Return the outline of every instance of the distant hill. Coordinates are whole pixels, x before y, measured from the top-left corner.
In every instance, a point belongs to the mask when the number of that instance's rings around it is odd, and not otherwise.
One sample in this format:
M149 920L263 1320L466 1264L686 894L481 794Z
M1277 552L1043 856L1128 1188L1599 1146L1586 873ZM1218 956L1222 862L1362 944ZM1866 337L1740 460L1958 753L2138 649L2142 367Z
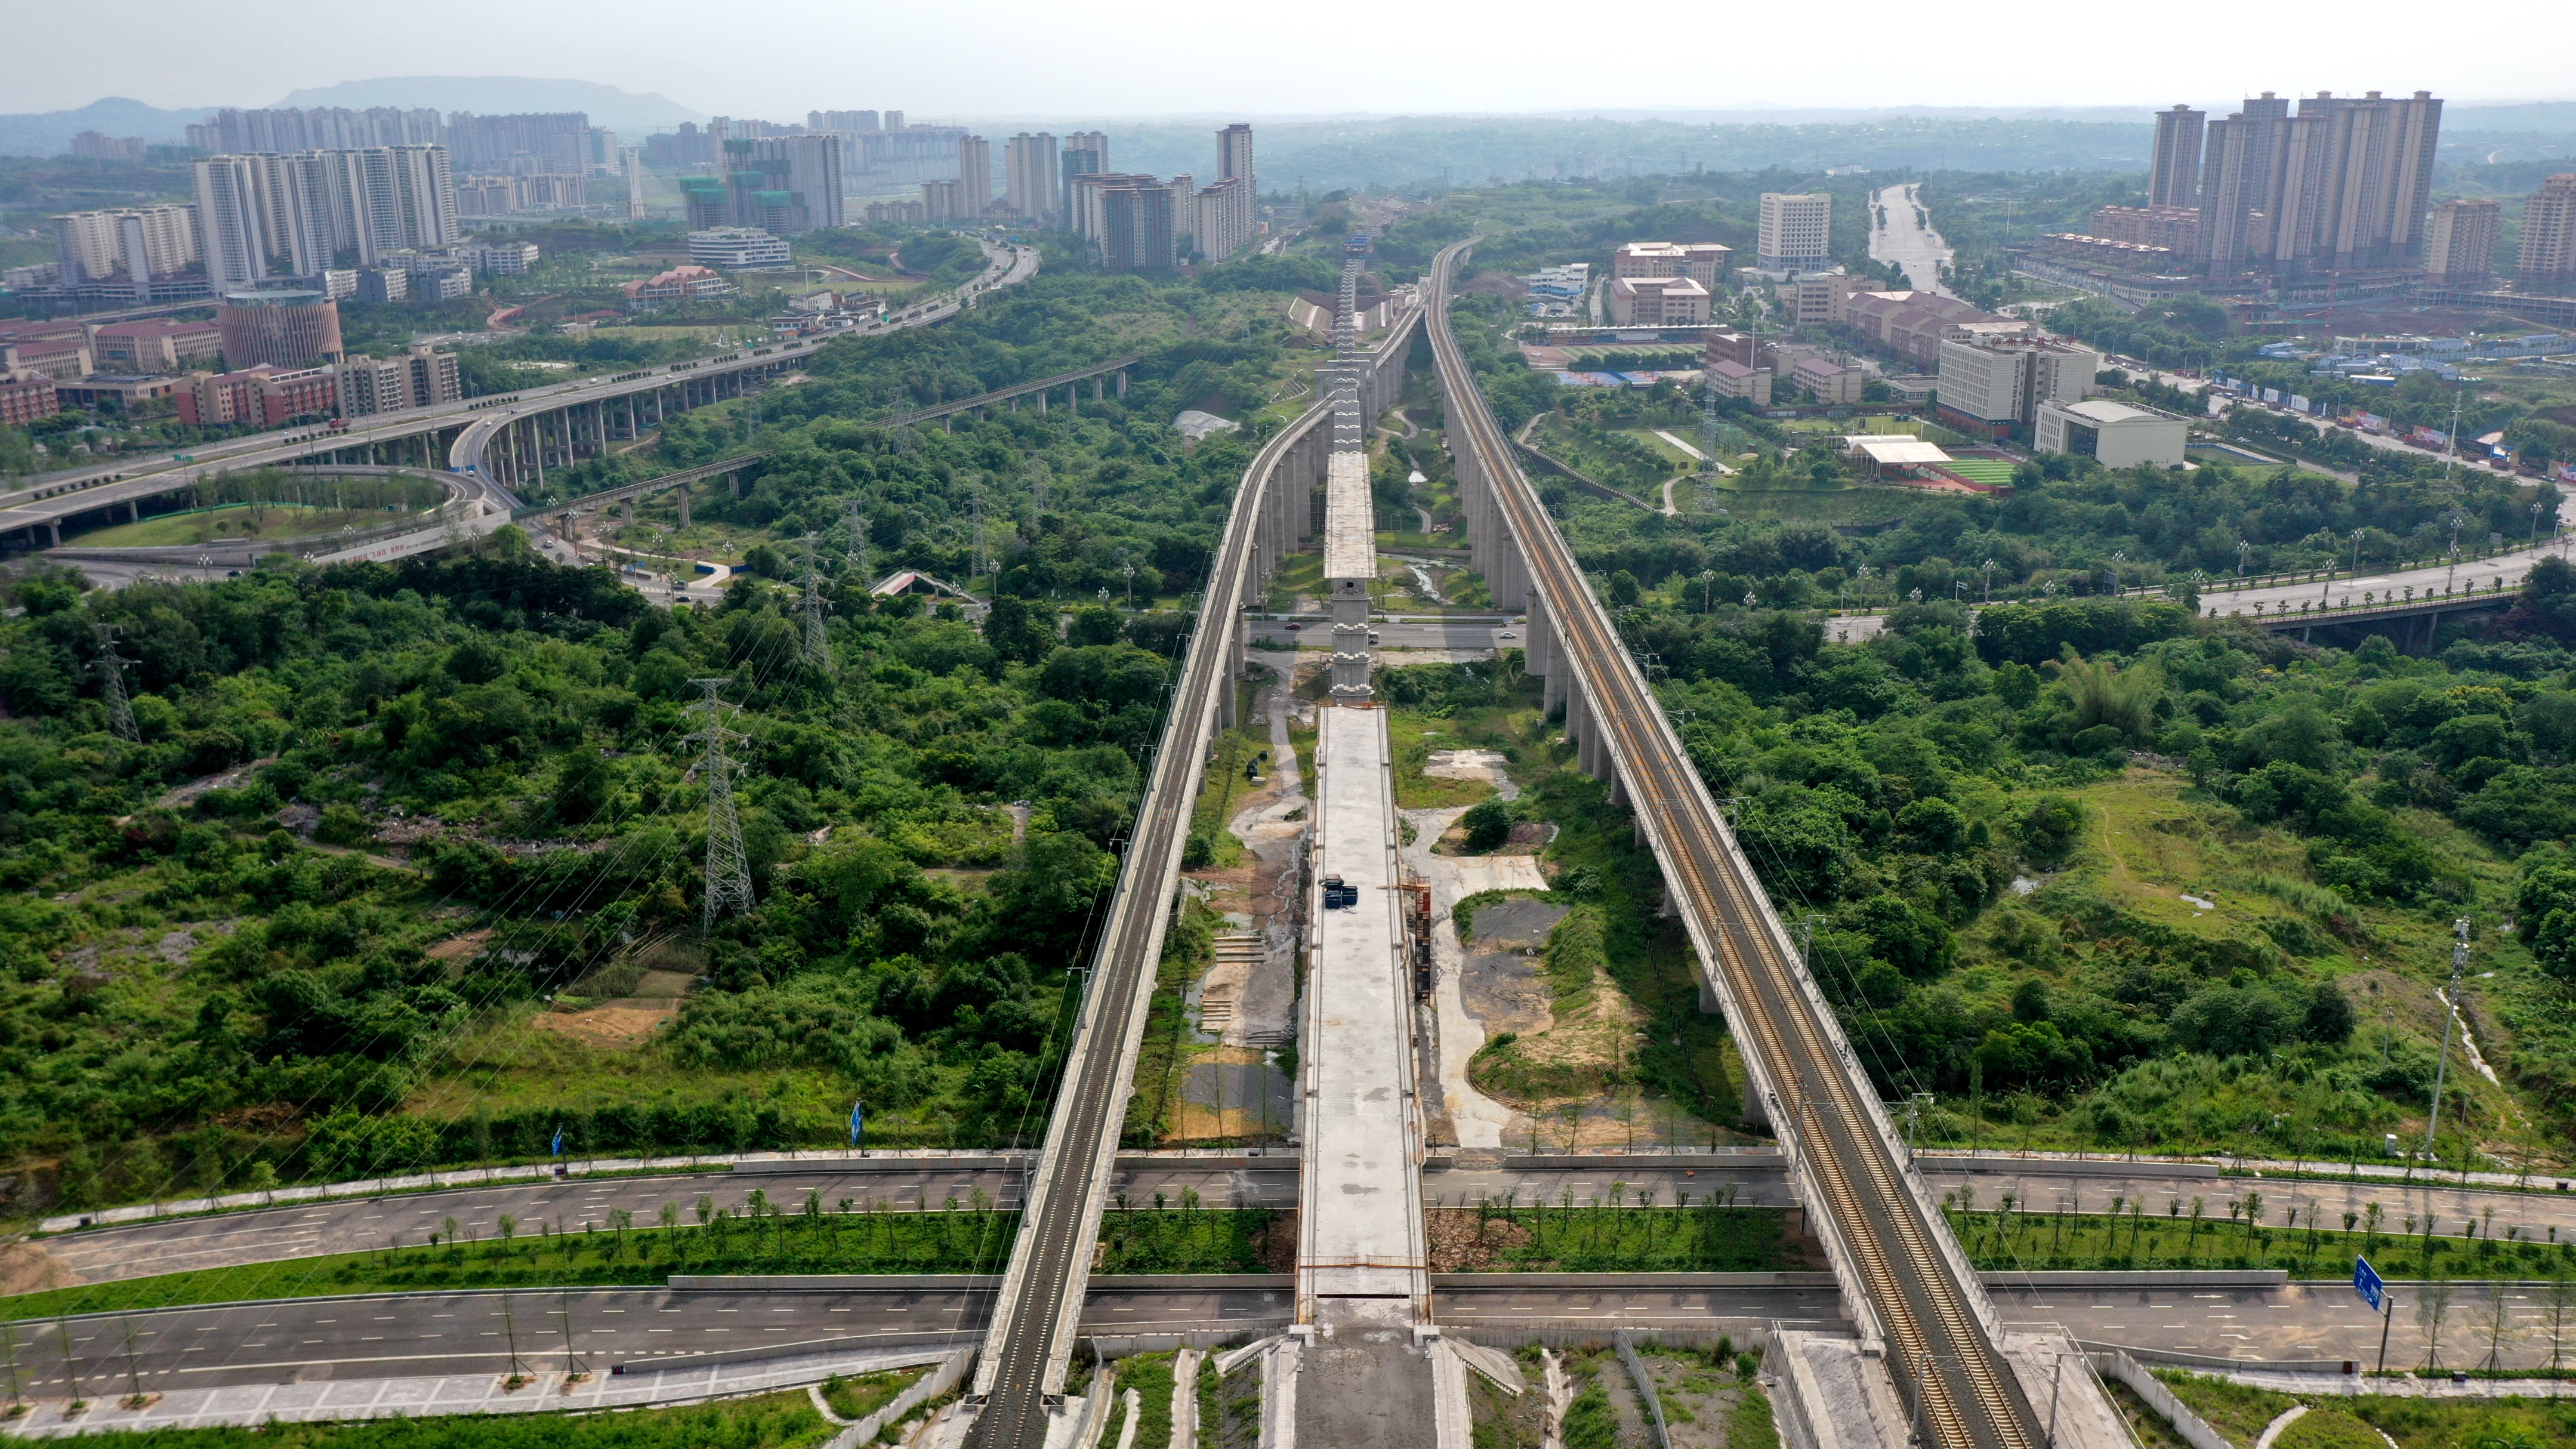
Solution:
M356 80L325 87L301 89L272 104L277 107L433 107L444 112L463 111L492 114L580 111L588 113L591 123L638 136L687 121L705 122L711 118L656 93L635 94L607 84L570 79L414 76ZM803 120L801 115L778 120Z
M140 137L149 143L183 143L186 125L205 120L215 112L212 107L163 111L132 99L110 97L78 109L35 114L0 115L0 155L53 156L67 152L72 135L93 129L115 137Z

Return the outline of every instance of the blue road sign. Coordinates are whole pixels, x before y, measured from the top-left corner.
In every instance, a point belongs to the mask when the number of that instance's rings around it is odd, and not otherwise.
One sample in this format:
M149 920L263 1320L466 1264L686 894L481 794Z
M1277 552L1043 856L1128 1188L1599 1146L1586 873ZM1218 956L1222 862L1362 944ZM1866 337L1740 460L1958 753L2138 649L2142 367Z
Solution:
M863 1101L854 1101L850 1122L851 1144L853 1148L859 1147L863 1141L864 1118Z
M2357 1256L2352 1281L2356 1291L2375 1312L2384 1308L2384 1286L2382 1278L2366 1258Z

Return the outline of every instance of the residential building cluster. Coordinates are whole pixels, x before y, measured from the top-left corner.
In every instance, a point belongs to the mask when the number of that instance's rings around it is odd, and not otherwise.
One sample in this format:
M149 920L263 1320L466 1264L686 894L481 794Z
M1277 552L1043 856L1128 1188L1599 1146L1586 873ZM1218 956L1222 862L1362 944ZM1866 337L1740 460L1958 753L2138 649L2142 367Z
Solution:
M494 217L514 214L580 211L588 205L588 178L577 174L534 173L522 175L489 175L468 177L455 182L456 209L464 217Z
M666 172L715 171L726 161L726 142L829 135L837 140L845 195L865 195L956 176L957 143L967 132L960 126L909 123L901 110L814 110L801 125L719 116L704 126L685 121L672 132L648 136L640 152L642 163Z
M692 232L727 227L762 229L776 237L847 225L845 179L842 168L840 138L832 134L725 140L719 173L685 176L679 182L687 226Z
M193 207L182 205L155 206L71 213L54 217L57 283L66 289L137 304L204 297L208 292Z
M394 252L453 245L460 236L448 152L438 145L407 145L357 150L227 154L200 159L194 164L198 242L211 291L219 293L285 278L310 278L346 259L364 267L379 266Z
M1107 137L1099 133L1078 133L1055 158L1061 225L1088 241L1106 269L1122 272L1167 272L1194 255L1216 263L1251 245L1259 231L1252 127L1238 122L1217 132L1219 176L1204 188L1187 174L1167 178L1111 171ZM996 219L1013 215L1006 197L996 211ZM962 174L975 175L970 154ZM960 145L980 144L972 136ZM1018 219L1046 221L1046 215Z
M2475 206L2431 207L2430 194L2444 102L2422 90L2402 99L2374 91L2355 98L2325 92L2296 100L2267 91L2221 119L2183 104L2157 114L2146 207L2104 207L2093 213L2088 234L2055 234L2039 239L2036 252L2107 272L2168 276L2179 290L2188 278L2234 278L2250 272L2284 280L2329 273L2358 288L2417 268L2463 278L2490 272L2495 233L2479 230L2492 219Z
M335 307L325 295L308 290L228 294L213 321L155 318L107 323L62 319L0 322L0 422L24 423L73 406L127 412L145 404L167 401L183 423L211 426L245 423L268 428L312 416L366 416L459 401L464 392L456 355L419 344L393 359L343 356Z
M385 107L359 109L318 107L259 110L223 109L211 121L187 127L187 144L204 152L227 154L362 150L409 146L442 146L454 157L459 168L475 174L606 176L622 174L625 151L615 130L593 126L582 112L494 115Z
M137 161L146 159L148 144L140 137L111 137L94 129L75 134L69 144L69 155L78 159Z

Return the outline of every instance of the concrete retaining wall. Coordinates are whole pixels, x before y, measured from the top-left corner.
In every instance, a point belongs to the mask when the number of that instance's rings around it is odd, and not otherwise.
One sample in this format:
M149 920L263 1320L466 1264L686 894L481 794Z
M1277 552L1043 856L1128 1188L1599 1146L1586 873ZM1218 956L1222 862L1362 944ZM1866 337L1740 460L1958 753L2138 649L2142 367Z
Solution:
M1503 1160L1503 1170L1611 1169L1616 1168L1702 1170L1780 1170L1786 1167L1785 1155L1776 1151L1721 1151L1717 1152L1665 1152L1628 1154L1506 1155Z
M886 1425L899 1422L921 1403L945 1394L954 1388L975 1358L973 1348L960 1348L944 1359L935 1371L919 1380L877 1411L857 1421L828 1442L827 1449L855 1449L859 1446L875 1443Z
M2190 1369L2227 1373L2258 1369L2268 1372L2341 1375L2359 1370L2359 1364L2353 1360L2311 1359L2259 1360L2196 1354L2175 1350L2154 1349L2093 1342L2077 1341L2077 1347L2089 1353L2102 1354L2123 1354L2140 1361Z
M1724 1289L1803 1289L1835 1287L1835 1275L1828 1271L1789 1272L1537 1273L1469 1273L1433 1274L1430 1281L1435 1289L1524 1288L1559 1288L1598 1291L1617 1288Z
M2128 1352L2116 1350L2086 1354L2096 1371L2120 1381L2139 1395L2151 1409L2166 1418L2191 1449L2237 1449L2234 1445L2175 1396L2170 1389L2141 1366Z
M1980 1276L1989 1286L2008 1287L2102 1286L2107 1287L2276 1287L2288 1282L2286 1269L2237 1270L2214 1269L2210 1270L2042 1271L1999 1270L1982 1272Z
M540 1181L553 1177L625 1176L730 1172L808 1173L845 1170L913 1171L925 1166L1013 1166L1033 1154L918 1149L854 1158L839 1152L785 1152L724 1155L586 1159L560 1164L542 1163L388 1176L124 1206L46 1218L37 1225L41 1233L67 1232L89 1227L273 1207L317 1201L460 1189L497 1183Z
M1947 1171L2016 1176L2176 1178L2208 1178L2223 1174L2221 1163L2173 1159L2127 1160L2112 1158L2085 1159L1939 1154L1927 1151L1919 1153L1915 1164L1921 1172Z

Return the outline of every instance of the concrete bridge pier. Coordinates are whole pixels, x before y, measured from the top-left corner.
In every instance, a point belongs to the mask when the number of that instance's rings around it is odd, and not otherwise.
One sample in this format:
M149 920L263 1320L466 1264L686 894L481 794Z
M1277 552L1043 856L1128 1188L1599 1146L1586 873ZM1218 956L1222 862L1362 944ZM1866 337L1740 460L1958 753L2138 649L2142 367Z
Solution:
M1125 369L1121 369L1115 374L1116 380L1116 392L1118 399L1122 401L1126 398L1128 390L1128 375Z
M682 530L692 526L690 493L687 485L683 484L674 489L678 515L678 525Z
M1533 596L1528 599L1527 620L1524 630L1525 673L1553 679L1562 672L1557 658L1558 644L1553 635L1553 625L1540 598Z
M621 501L623 522L627 526L632 527L635 522L635 500L631 496Z

